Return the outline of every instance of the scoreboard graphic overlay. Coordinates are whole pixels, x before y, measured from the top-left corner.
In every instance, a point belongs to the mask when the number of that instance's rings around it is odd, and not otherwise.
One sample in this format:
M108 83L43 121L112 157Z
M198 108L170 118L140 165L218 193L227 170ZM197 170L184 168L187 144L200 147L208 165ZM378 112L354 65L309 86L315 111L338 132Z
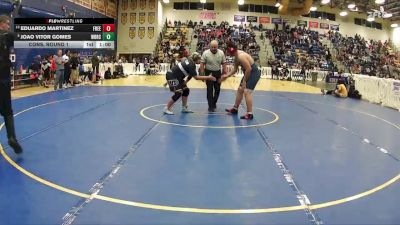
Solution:
M36 18L15 18L14 23L15 32L17 33L14 43L14 48L61 48L65 49L69 48L78 49L76 48L103 49L115 49L115 34L114 19L110 18L84 18L62 19Z

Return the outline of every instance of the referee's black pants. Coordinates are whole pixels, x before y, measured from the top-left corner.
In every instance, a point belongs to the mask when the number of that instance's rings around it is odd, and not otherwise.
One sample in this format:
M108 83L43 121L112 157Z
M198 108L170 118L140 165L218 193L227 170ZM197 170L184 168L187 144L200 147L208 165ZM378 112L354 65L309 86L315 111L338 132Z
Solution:
M3 116L7 133L7 136L9 140L11 138L16 139L14 124L13 112L11 102L11 81L0 81L0 114Z
M207 98L208 102L209 110L213 110L216 108L216 104L218 100L220 92L221 83L218 82L218 79L222 76L221 70L217 71L205 70L205 75L207 75L207 76L211 74L217 79L217 81L206 81L207 89Z

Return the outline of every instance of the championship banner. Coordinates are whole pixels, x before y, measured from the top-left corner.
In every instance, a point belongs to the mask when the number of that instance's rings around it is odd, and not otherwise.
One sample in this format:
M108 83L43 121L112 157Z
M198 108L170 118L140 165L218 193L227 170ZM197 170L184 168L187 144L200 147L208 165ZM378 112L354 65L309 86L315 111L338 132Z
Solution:
M130 22L132 25L136 23L136 13L130 13Z
M155 21L155 12L149 12L148 15L148 23L153 24Z
M206 11L202 11L199 16L199 19L204 20L202 19L207 20L215 20L216 18L216 13L214 12Z
M117 16L117 6L115 1L113 0L107 0L106 11L106 16L110 17L115 19Z
M325 23L320 23L320 29L329 29L329 24Z
M156 7L156 1L154 0L149 0L149 9L155 9Z
M263 24L267 24L270 23L270 17L259 17L259 23Z
M310 21L309 22L309 28L318 28L318 22Z
M105 14L105 0L92 0L92 10L96 11L100 13Z
M138 33L138 37L139 35L140 39L143 39L145 36L145 29L146 31L145 27L139 27Z
M136 27L130 27L129 30L129 35L130 39L134 39L136 35Z
M302 20L298 20L297 25L298 23L298 27L299 26L307 27L307 21Z
M141 10L144 10L146 7L146 0L139 0L139 6Z
M154 27L148 27L148 38L152 39L154 36Z
M128 0L122 0L121 7L123 11L126 11L128 8Z
M339 31L339 25L337 25L331 24L330 27L330 29L335 31Z
M272 18L272 23L275 24L281 24L282 23L282 19L280 18Z
M127 13L121 13L121 22L124 26L127 22Z
M135 10L137 9L137 3L138 5L137 1L139 0L130 0L130 9L134 11Z
M245 22L245 16L238 15L234 15L234 21L237 22Z
M92 0L82 0L81 3L81 4L83 7L91 9L92 7Z
M257 16L247 16L247 22L257 22L258 18Z
M146 13L144 12L140 12L139 15L139 22L140 24L144 24L145 23L145 19Z

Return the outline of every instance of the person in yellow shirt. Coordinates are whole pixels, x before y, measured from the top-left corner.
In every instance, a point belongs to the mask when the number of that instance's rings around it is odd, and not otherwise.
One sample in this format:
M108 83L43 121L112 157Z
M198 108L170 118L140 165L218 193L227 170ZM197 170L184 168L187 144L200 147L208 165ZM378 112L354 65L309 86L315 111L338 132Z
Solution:
M348 91L345 85L343 80L339 80L336 86L336 89L334 90L321 90L321 91L324 95L328 94L330 95L334 95L336 97L347 98L348 96Z
M343 84L339 84L338 83L337 88L334 92L334 94L336 97L340 97L344 98L348 97L348 92L346 86Z

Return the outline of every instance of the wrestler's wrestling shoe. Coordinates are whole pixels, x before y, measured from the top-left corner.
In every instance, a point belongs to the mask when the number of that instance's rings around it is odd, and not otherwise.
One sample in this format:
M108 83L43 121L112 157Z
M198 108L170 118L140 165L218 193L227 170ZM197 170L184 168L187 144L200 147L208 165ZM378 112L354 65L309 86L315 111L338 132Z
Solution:
M182 108L181 112L184 113L193 113L193 111L188 109L188 106L182 106Z
M230 108L232 109L225 109L225 111L231 114L238 114L238 109L234 108Z
M164 107L163 112L165 114L170 115L174 115L174 113L166 107Z
M245 114L245 115L240 117L240 119L251 120L253 119L253 114L250 114L249 113Z

